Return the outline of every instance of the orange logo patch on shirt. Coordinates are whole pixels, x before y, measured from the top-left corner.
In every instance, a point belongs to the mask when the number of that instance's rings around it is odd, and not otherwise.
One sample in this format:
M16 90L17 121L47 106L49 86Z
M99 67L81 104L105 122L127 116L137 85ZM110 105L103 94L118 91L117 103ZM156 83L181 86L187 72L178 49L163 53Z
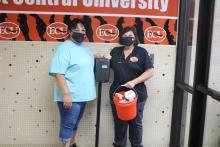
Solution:
M138 58L134 56L135 57L131 57L130 60L130 61L134 63L137 62L138 62Z

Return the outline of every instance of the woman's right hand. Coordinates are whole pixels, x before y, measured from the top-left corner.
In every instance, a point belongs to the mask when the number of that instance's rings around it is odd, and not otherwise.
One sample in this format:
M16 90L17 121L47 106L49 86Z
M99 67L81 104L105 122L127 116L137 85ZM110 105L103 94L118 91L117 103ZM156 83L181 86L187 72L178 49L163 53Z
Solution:
M68 95L64 97L63 101L63 105L65 109L70 109L72 105L72 99L70 95Z

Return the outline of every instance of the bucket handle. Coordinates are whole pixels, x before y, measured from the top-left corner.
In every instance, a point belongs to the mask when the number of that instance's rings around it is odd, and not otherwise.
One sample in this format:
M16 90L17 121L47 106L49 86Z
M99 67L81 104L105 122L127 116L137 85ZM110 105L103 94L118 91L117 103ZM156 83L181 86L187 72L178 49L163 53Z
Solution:
M125 87L126 88L134 91L136 95L137 98L138 96L138 94L136 90L134 89L136 88L129 88L124 85L121 85L117 87L114 92L113 95L114 97L115 94L120 88Z

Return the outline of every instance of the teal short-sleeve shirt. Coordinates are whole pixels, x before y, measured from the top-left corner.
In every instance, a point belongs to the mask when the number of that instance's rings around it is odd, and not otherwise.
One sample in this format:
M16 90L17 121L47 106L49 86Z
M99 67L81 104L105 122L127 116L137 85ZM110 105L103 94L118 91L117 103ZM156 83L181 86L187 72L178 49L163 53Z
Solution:
M95 99L96 97L95 79L94 76L94 58L92 54L91 49L86 46L82 44L76 44L69 40L67 40L61 44L56 50L51 63L49 74L52 75L59 74L63 74L65 77L66 82L71 95L72 99L73 102L77 102L90 101ZM63 101L63 97L57 85L55 83L54 96L55 101Z

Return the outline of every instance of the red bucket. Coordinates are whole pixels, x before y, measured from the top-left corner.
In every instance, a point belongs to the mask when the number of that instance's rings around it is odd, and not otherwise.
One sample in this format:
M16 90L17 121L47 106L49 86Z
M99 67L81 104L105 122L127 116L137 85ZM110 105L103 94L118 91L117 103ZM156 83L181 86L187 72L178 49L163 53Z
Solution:
M137 93L135 89L130 89L124 86L119 86L121 87L118 87L115 91L113 95L114 99L113 100L116 107L117 115L120 120L122 120L126 121L131 120L135 118L137 114L137 97L138 99ZM125 103L120 103L120 98L117 93L122 94L120 95L124 95L125 92L129 90L133 90L134 91L136 95L133 101ZM120 90L120 92L116 92L118 91ZM122 89L123 87L123 91Z

